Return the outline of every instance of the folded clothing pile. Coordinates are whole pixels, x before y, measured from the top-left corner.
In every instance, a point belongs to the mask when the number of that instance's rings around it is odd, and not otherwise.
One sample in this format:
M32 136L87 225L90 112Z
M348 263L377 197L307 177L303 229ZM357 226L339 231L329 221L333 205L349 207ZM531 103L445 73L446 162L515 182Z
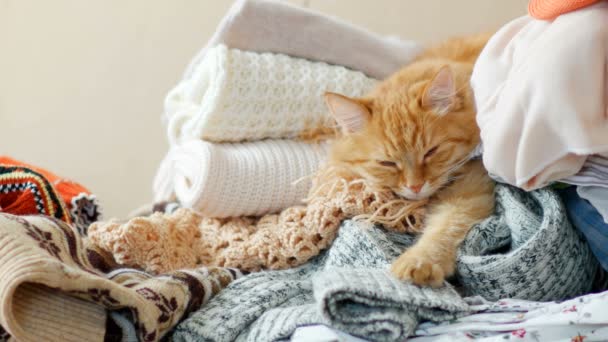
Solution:
M224 268L199 268L156 276L138 270L118 267L111 255L95 247L86 236L89 224L99 218L100 212L96 197L82 185L54 174L44 169L6 157L0 157L0 252L0 341L16 340L23 341L158 341L186 315L197 309L222 288L241 275L241 271Z
M447 282L443 288L418 287L395 279L388 271L390 262L415 241L414 236L372 227L350 220L343 224L336 239L329 249L303 266L287 270L252 273L236 281L222 291L205 306L178 325L173 336L173 341L266 341L287 340L298 327L322 324L371 341L402 341L413 334L420 320L448 321L470 313L473 309L461 296L479 295L491 301L507 298L523 298L536 301L561 300L588 293L591 288L598 266L585 242L568 221L559 197L552 189L542 189L528 193L507 185L498 185L497 190L497 210L495 214L476 226L463 242L457 262L459 292Z
M18 215L31 215L36 214L49 216L73 225L84 234L91 223L101 219L101 208L95 195L80 184L68 179L60 177L44 169L4 156L0 156L0 212Z
M369 78L362 73L338 66L272 53L258 53L228 48L223 44L209 49L200 63L194 67L191 79L183 79L168 95L165 103L170 143L176 143L184 140L201 139L217 142L235 142L257 140L269 138L288 138L321 134L333 125L323 102L323 92L332 91L357 96L362 95L375 85L375 80Z
M117 267L111 256L89 244L87 238L75 227L49 216L17 216L0 212L0 336L0 341L6 341L11 337L19 341L158 341L183 318L197 309L232 281L242 275L238 270L222 268L200 268L173 272L157 276L150 275L139 270Z
M181 206L195 210L206 216L219 218L258 215L276 212L295 204L300 204L307 194L310 187L310 179L302 179L313 174L318 168L326 152L326 144L310 144L298 141L276 139L247 143L212 143L200 140L188 141L172 147L160 166L155 182L156 202L172 199L174 193Z
M608 111L608 74L605 69L608 62L608 1L578 0L561 1L535 0L530 2L530 15L518 18L507 24L492 37L478 59L473 72L471 81L478 110L477 117L484 151L483 160L488 171L502 181L528 190L543 187L556 182L572 185L573 189L562 191L571 220L585 235L604 268L608 270L608 169L608 122L606 118ZM582 57L586 62L579 63Z
M311 179L292 185L296 181L316 172L328 146L323 142L306 143L301 140L317 141L333 131L332 122L325 113L322 97L323 91L336 91L352 96L362 95L376 83L375 78L384 77L410 60L419 51L416 44L380 37L322 15L279 2L258 0L236 2L209 44L193 62L183 79L167 97L165 120L171 146L155 180L156 200L179 200L180 204L193 208L207 217L228 217L267 214L300 203L311 186ZM25 172L37 180L26 185L40 190L33 196L22 190L19 204L30 203L26 206L14 206L15 201L2 201L0 240L6 242L0 254L0 340L11 338L22 341L96 341L116 339L150 341L160 340L185 316L196 310L232 281L242 275L238 270L222 267L197 267L155 275L139 270L117 267L113 256L91 244L84 220L79 230L58 220L77 222L68 212L78 209L94 215L65 185L53 175L39 177L43 170ZM50 216L15 216L5 213L9 208L15 214L46 214ZM339 217L324 217L334 225ZM9 172L26 170L21 164ZM14 191L11 184L4 192ZM22 171L14 179L22 180ZM314 250L302 254L311 257Z
M323 93L327 91L337 92L350 96L362 96L376 84L375 78L385 77L412 59L421 50L417 44L378 36L335 19L281 2L261 0L239 0L232 7L209 43L193 60L181 81L171 90L166 98L164 120L167 127L170 150L161 164L154 183L155 202L177 199L183 207L191 208L208 217L258 216L279 211L290 206L301 204L311 185L310 179L302 179L316 171L326 154L327 146L322 140L334 132L334 123L323 103Z
M278 214L270 214L259 217L240 217L220 219L204 217L191 209L183 208L167 213L157 212L148 217L135 217L125 222L117 220L95 223L89 227L89 236L92 243L111 254L119 264L140 268L156 273L203 265L235 267L247 271L258 271L264 269L283 269L301 265L331 245L337 233L342 220L355 217L365 217L374 222L383 224L387 229L403 232L419 232L425 210L425 201L412 202L398 197L392 192L374 190L357 177L347 178L346 171L335 168L316 173L313 188L305 206L294 206L284 209Z

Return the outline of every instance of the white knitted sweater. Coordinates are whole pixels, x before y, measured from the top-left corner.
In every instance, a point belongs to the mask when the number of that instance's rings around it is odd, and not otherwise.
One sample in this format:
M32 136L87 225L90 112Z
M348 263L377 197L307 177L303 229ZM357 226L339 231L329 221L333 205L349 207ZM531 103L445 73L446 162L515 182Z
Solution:
M360 96L368 92L377 82L358 72L320 62L313 62L280 54L247 52L220 45L208 50L204 58L194 67L191 77L183 80L169 93L165 101L165 118L168 123L169 141L173 144L189 140L200 139L216 142L233 142L271 138L291 138L322 127L333 126L333 120L329 115L322 96L325 91L337 92L349 96Z
M155 201L168 200L173 193L183 206L195 209L207 217L257 216L277 212L288 207L300 204L310 190L311 180L307 179L294 183L302 178L313 174L317 170L327 151L327 143L311 144L290 140L268 140L245 143L211 143L199 140L195 140L173 146L161 164L154 183Z

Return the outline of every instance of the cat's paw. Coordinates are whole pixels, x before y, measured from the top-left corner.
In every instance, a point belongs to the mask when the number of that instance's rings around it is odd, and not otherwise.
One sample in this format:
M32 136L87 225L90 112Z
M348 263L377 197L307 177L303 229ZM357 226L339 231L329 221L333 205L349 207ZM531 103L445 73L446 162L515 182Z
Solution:
M396 277L402 280L410 281L415 284L421 286L442 287L446 275L446 271L439 263L435 262L425 253L419 253L415 250L409 250L399 257L391 266L391 273Z

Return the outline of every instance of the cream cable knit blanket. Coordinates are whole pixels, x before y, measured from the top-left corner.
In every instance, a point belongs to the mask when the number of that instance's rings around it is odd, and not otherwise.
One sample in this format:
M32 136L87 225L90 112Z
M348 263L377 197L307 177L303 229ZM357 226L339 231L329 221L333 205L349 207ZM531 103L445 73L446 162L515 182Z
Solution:
M160 166L154 182L155 202L168 200L174 195L183 207L195 209L204 216L211 217L259 216L270 213L275 213L290 206L302 204L311 186L310 178L301 180L317 171L321 162L326 157L327 143L315 144L289 140L265 140L257 142L216 144L198 140L194 140L172 147Z
M169 93L165 101L165 114L168 121L168 134L171 145L183 141L201 139L216 142L236 142L246 140L258 140L266 138L288 138L311 135L326 131L334 125L333 119L329 116L322 96L325 91L333 91L349 96L360 96L368 92L377 82L361 73L321 62L313 62L280 54L247 52L220 45L208 50L198 65L194 66L191 77L183 80Z
M306 205L287 208L277 215L267 215L260 218L245 217L224 219L206 218L191 210L181 209L171 214L156 213L149 217L137 217L126 222L112 221L104 223L95 223L89 227L88 234L93 244L112 254L117 262L128 266L142 268L151 272L163 272L175 269L214 265L232 267L248 271L257 271L263 269L282 269L301 265L330 245L336 236L341 220L348 218L368 218L371 222L384 224L388 229L405 232L419 230L424 212L424 202L411 202L397 197L390 191L374 191L362 181L334 168L321 171L316 176Z

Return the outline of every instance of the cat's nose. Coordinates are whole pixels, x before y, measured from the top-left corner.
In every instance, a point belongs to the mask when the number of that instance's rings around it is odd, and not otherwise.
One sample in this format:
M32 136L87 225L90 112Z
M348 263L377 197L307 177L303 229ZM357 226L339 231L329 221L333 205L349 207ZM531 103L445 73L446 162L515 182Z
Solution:
M408 186L410 190L414 192L416 194L418 194L421 190L424 185L424 183L423 183L416 185Z

